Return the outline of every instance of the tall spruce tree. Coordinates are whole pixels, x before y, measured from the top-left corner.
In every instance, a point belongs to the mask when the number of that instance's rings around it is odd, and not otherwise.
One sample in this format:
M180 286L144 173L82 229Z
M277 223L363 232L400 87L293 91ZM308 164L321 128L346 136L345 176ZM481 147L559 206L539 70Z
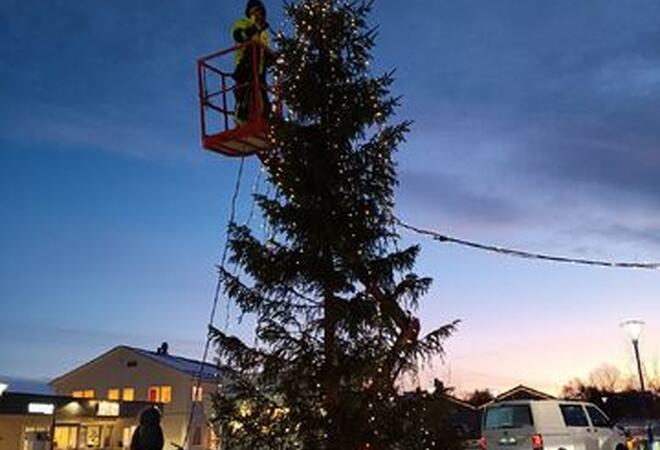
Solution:
M419 322L412 314L432 281L411 272L420 248L414 246L399 250L393 215L396 174L393 154L410 126L408 122L388 124L399 100L390 95L391 73L373 77L368 66L376 32L366 24L371 7L370 1L302 0L284 6L292 25L290 34L276 37L279 61L274 68L289 115L286 120L273 119L272 148L265 161L270 180L279 193L274 199L257 195L257 202L274 233L266 239L258 239L247 226L230 226L231 259L240 269L242 277L221 269L224 291L243 313L256 316L256 337L254 345L212 329L221 364L227 366L227 375L215 400L215 416L227 449L381 450L435 448L446 442L447 433L437 420L428 426L419 403L398 395L397 384L403 374L414 371L421 359L441 354L443 340L453 332L456 322L447 324L422 337Z

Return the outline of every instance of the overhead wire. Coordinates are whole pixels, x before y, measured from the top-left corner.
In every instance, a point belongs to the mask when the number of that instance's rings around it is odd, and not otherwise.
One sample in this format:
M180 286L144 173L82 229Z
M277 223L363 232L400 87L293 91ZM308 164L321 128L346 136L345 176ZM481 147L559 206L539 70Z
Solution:
M476 242L449 236L439 232L418 227L409 224L400 219L395 217L394 220L400 227L408 230L420 235L427 236L440 242L446 242L485 251L515 257L562 263L566 263L590 266L615 268L660 270L660 262L633 262L611 261L560 256L532 252Z

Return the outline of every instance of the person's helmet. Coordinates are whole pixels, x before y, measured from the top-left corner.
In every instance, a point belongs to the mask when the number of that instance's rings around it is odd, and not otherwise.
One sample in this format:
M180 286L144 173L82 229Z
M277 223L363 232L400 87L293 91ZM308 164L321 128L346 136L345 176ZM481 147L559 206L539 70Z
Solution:
M246 8L246 13L245 11L246 16L249 16L249 12L251 9L256 7L261 9L263 12L264 16L266 16L266 9L264 3L260 0L248 0Z

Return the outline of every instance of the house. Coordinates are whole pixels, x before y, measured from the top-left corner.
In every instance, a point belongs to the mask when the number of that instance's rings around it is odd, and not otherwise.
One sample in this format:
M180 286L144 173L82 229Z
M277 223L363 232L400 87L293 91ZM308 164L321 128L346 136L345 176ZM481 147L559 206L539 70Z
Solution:
M444 396L449 406L449 419L460 436L467 440L478 439L480 436L480 410L473 405L448 394Z
M118 346L50 382L57 395L64 395L79 399L88 399L131 402L138 401L162 404L162 418L161 423L167 448L171 448L172 444L182 445L191 450L216 448L216 436L208 425L208 419L210 408L210 396L215 392L220 374L219 368L215 365L169 354L168 345L165 343L155 351L151 351L127 346Z
M150 404L145 402L120 402L100 401L92 399L79 399L68 396L59 396L47 394L5 391L0 396L0 450L72 450L82 448L94 448L110 450L122 450L129 448L132 431L136 428L139 412Z

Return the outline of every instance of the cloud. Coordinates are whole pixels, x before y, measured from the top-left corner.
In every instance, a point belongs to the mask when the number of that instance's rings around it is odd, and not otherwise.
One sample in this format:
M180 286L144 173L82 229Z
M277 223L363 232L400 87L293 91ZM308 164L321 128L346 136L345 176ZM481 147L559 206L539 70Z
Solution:
M185 134L172 129L166 118L149 118L151 111L147 108L136 108L131 111L124 111L114 108L97 108L89 110L66 106L33 102L29 106L29 112L22 108L15 111L11 117L6 118L7 126L3 136L5 140L23 145L40 146L52 149L72 148L89 151L105 151L146 160L185 160L198 145L192 126L190 132Z
M526 140L520 142L513 162L516 168L538 179L546 189L570 189L577 195L587 195L597 204L610 203L625 200L631 205L646 207L656 206L660 190L660 129L642 129L636 134L630 128L617 127L615 123L602 119L574 117L553 123L547 123L543 129L527 136Z
M432 211L436 214L452 217L454 222L469 222L471 226L508 227L514 224L518 224L525 216L525 211L517 204L507 199L468 189L459 178L438 173L410 172L401 172L400 177L400 191L401 203L411 204L415 207Z
M478 231L483 238L530 244L538 248L551 248L574 255L608 255L629 259L631 255L644 254L655 260L653 249L658 249L658 200L660 192L660 129L650 125L656 117L645 111L637 113L637 124L626 125L630 117L574 114L543 118L527 116L514 109L506 109L499 115L490 107L474 110L471 115L452 117L451 110L442 110L436 117L437 124L422 123L414 129L407 153L409 157L402 165L399 208L408 209L415 205L417 219L432 214L441 219L446 226L464 235Z

